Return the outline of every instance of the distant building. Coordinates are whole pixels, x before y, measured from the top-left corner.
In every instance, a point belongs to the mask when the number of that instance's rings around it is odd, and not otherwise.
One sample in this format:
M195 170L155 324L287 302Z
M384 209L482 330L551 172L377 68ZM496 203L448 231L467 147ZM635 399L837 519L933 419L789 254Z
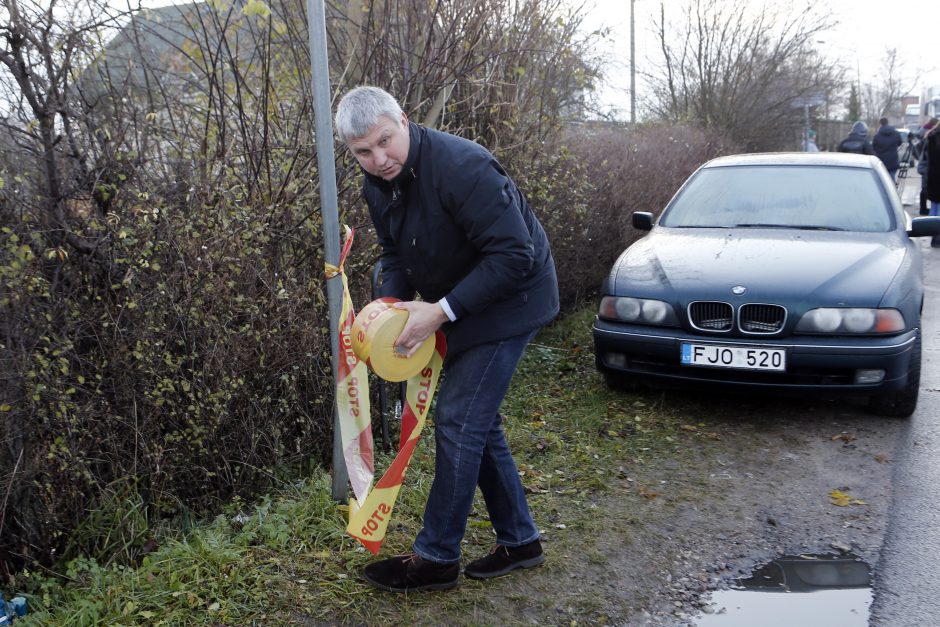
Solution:
M918 128L921 124L921 108L919 103L905 104L902 110L902 115L901 126L911 129Z
M224 66L230 56L239 61L250 62L258 52L256 35L248 29L237 29L230 23L240 15L245 0L236 0L218 11L212 3L200 2L138 10L127 25L108 43L103 52L82 74L80 88L87 103L99 98L130 97L173 103L194 103L201 97L208 98L212 87L206 79L213 71L212 63Z
M917 128L920 124L920 97L915 95L908 95L902 97L900 101L900 114L896 124L897 128Z
M920 123L924 122L931 117L940 117L940 84L925 88Z

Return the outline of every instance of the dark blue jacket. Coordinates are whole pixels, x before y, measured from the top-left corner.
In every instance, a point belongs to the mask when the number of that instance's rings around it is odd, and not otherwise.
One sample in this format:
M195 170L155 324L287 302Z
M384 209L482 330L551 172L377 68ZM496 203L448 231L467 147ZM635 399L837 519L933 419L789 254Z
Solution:
M900 165L898 150L902 143L900 134L892 125L885 125L880 127L872 140L872 144L875 154L883 163L888 171L895 171L899 169Z
M868 131L868 127L864 122L858 121L853 126L849 134L840 144L838 148L838 152L844 152L862 154L873 155L874 151L870 142L867 137Z
M497 341L537 329L553 319L560 309L555 267L546 234L519 189L490 152L474 142L411 123L409 153L401 174L390 182L365 173L363 190L382 250L382 283L379 294L411 301L418 292L427 303L446 297L458 320L445 324L449 356L481 343Z

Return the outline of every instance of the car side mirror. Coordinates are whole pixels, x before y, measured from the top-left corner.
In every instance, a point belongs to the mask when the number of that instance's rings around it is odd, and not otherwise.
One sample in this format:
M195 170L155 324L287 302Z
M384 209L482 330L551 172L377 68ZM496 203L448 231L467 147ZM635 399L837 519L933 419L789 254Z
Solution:
M911 224L911 228L907 233L909 237L916 237L940 235L940 217L913 217Z
M650 212L634 212L632 215L632 227L638 230L649 231L653 228L653 214Z

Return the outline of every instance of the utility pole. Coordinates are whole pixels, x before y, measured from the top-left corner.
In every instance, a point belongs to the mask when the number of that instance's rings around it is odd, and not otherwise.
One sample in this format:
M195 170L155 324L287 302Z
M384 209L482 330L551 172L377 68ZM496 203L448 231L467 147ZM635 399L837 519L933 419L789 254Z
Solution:
M630 54L631 72L631 125L636 125L636 81L635 77L636 73L635 50L635 12L634 10L635 0L630 0L630 42L631 50Z
M324 0L307 0L308 30L311 65L311 84L314 102L315 120L315 135L320 191L321 215L325 262L335 265L339 263L340 248L337 193L333 144L331 96L325 20ZM334 393L334 430L332 460L332 496L335 501L345 502L347 497L348 472L345 464L336 403ZM342 284L339 276L327 280L327 288L333 379L335 383L338 368L339 340L337 332L342 306Z

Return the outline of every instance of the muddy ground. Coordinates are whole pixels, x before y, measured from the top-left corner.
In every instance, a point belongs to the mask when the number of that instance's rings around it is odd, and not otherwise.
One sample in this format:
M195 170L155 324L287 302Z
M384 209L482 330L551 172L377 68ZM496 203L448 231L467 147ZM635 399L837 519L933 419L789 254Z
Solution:
M891 499L892 458L903 422L871 416L857 401L805 401L758 397L735 397L702 403L700 397L669 392L671 409L688 414L688 436L678 440L675 454L659 459L624 459L619 475L602 502L579 504L596 512L592 524L562 529L543 520L547 562L543 567L486 583L463 581L464 586L486 586L485 600L475 604L467 624L545 624L692 625L697 614L722 610L710 603L708 591L723 587L780 555L852 552L872 566L877 565ZM833 504L832 490L848 495L848 505ZM666 402L664 397L649 392L648 402Z

